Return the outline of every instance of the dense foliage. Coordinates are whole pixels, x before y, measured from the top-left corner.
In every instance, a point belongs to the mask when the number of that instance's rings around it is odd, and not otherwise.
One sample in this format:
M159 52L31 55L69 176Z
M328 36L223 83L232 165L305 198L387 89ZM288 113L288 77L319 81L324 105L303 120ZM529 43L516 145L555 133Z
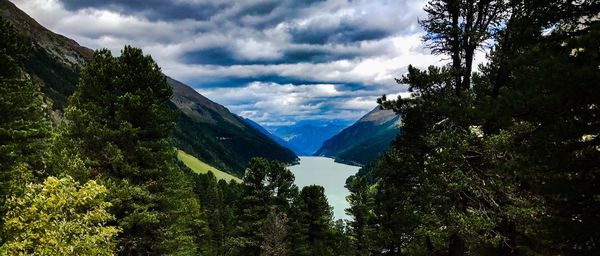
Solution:
M119 254L159 254L163 253L190 254L196 251L194 241L193 230L199 228L193 219L199 212L199 205L182 171L176 166L175 151L169 138L174 122L174 113L168 105L172 90L165 77L150 56L145 56L140 49L125 47L120 56L115 58L108 50L99 50L94 54L94 58L81 72L80 84L66 109L63 136L71 147L77 147L79 156L83 159L90 172L86 175L77 174L80 179L98 179L104 182L111 192L112 213L116 216L119 227L123 230L119 235Z
M115 237L119 231L116 227L105 225L115 217L109 213L108 208L112 205L104 200L108 190L92 180L83 185L79 185L70 177L59 179L50 176L41 184L29 184L21 196L11 198L6 205L8 211L4 218L6 232L9 236L6 243L0 248L0 254L15 255L113 255L116 245Z
M497 0L430 0L425 9L428 17L420 22L426 32L424 40L436 54L449 58L450 64L421 69L410 66L407 73L396 81L409 86L412 97L379 100L380 105L402 116L402 128L386 153L347 181L350 221L335 221L323 187L315 185L297 189L293 174L281 162L260 158L251 159L241 183L219 180L211 173L198 175L176 161L173 134L177 112L171 103L172 90L157 64L140 50L127 45L118 57L107 50L96 51L93 59L81 71L78 87L70 98L62 122L48 122L48 100L27 72L29 46L7 22L0 20L0 198L0 255L16 255L307 255L596 255L600 253L600 180L600 18L600 5L597 1ZM473 66L477 50L485 49L488 61L477 68Z
M139 49L127 46L117 58L107 50L96 51L92 60L81 70L79 85L69 100L63 120L53 128L48 120L47 100L24 70L28 57L23 40L7 22L1 22L1 105L3 113L0 124L1 210L1 254L59 255L74 254L91 255L282 255L291 254L291 226L288 215L307 216L310 208L292 209L301 202L309 202L313 196L319 199L320 207L330 209L321 187L314 193L300 197L292 174L282 163L258 158L251 161L242 183L218 181L213 174L198 175L177 162L171 136L176 112L170 102L172 88L154 61ZM324 237L345 236L331 220L331 213L327 211L320 228L311 232L312 236ZM298 226L308 226L310 219L296 219L293 223ZM332 251L329 244L320 244L322 250ZM49 176L65 177L60 179Z
M397 82L409 85L413 97L389 100L384 97L379 101L383 107L396 111L404 119L401 132L388 151L369 172L362 172L360 176L374 177L371 187L365 186L361 177L351 180L351 211L356 219L352 222L354 237L359 238L368 231L375 230L375 234L367 239L356 239L357 248L375 248L376 252L398 255L590 255L599 253L600 236L595 228L599 225L597 187L600 158L598 112L600 89L597 82L600 75L599 42L600 22L597 18L600 6L596 1L475 1L431 0L425 9L429 17L421 22L427 33L425 39L434 52L451 58L449 65L421 70L413 67ZM472 74L474 51L490 44L494 45L488 56L489 61ZM376 189L372 199L363 196L372 189Z
M0 18L0 114L0 163L0 216L4 216L7 212L6 201L13 196L18 196L23 192L26 183L42 179L46 174L45 162L46 156L45 151L50 134L50 124L47 118L46 106L38 87L34 85L30 78L23 70L23 62L27 47L11 25ZM0 219L0 243L8 236L1 231L4 221Z

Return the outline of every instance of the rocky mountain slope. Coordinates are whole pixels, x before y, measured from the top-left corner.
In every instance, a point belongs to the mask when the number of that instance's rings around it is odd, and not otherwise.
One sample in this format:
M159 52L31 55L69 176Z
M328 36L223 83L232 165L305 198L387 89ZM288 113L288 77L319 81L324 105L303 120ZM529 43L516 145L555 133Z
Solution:
M251 157L259 156L290 163L296 161L297 157L292 151L279 145L270 138L251 126L244 122L226 108L206 98L188 86L184 84L169 78L168 82L173 88L173 107L179 109L180 113L174 133L174 139L177 146L205 162L222 170L242 176L246 165ZM68 97L73 93L77 85L81 68L93 57L93 50L82 46L73 40L48 30L7 0L0 0L0 17L10 22L25 38L31 49L26 59L25 67L27 71L41 88L53 110L56 118L60 118L61 111L66 106Z
M318 156L325 156L335 158L337 161L352 164L365 165L374 160L384 151L388 148L389 144L396 136L399 130L400 121L400 117L390 110L382 110L378 107L375 108L352 125L324 142L322 147L314 154Z

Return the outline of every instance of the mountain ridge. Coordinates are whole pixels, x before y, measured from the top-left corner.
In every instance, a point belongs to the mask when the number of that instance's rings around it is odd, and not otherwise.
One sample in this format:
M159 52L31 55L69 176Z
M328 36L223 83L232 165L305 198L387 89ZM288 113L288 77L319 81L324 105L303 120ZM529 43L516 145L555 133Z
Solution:
M177 120L173 134L175 146L193 155L199 159L215 167L241 177L250 158L257 156L278 160L287 163L294 163L298 157L290 150L283 147L233 114L225 107L208 99L189 86L167 76L167 81L173 88L172 107L180 113ZM93 50L80 45L74 40L48 30L8 0L0 0L0 17L11 23L27 42L31 49L27 56L24 64L25 70L40 87L47 100L52 111L53 119L58 122L61 118L62 111L67 104L68 98L76 89L79 79L79 72L87 62L93 58Z
M340 132L343 129L347 127L344 125L335 123L319 124L315 124L308 121L302 121L293 125L276 127L272 129L272 133L286 141L292 148L291 148L297 155L304 156L312 156L319 148L325 140Z
M276 135L270 132L266 129L256 122L248 118L239 117L241 118L246 122L257 129L258 130L272 139L280 145L293 151L297 154L297 152L293 150L293 146L288 143L288 142Z
M324 142L322 146L315 152L315 156L333 157L336 161L348 164L364 166L373 161L383 152L388 148L389 144L396 136L399 130L401 120L400 117L390 110L383 110L378 107L376 107L353 124Z

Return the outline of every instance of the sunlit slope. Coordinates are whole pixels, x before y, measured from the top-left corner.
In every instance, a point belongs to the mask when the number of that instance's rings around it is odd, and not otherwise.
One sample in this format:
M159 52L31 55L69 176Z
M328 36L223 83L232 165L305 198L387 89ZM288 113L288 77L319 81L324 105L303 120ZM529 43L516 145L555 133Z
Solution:
M241 179L229 174L224 172L205 163L192 156L181 150L177 150L177 158L193 171L197 173L208 173L208 171L212 171L216 178L228 181L228 182L232 180L237 182L241 182Z

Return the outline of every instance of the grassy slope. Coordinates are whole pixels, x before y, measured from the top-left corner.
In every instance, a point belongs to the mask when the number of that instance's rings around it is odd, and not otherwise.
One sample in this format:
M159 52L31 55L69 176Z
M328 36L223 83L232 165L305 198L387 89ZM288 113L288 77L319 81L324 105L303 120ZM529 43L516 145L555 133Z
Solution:
M197 173L208 173L208 171L212 171L216 178L228 181L228 182L232 180L241 183L241 179L224 172L213 167L203 162L181 150L178 150L177 154L177 158L193 171Z

